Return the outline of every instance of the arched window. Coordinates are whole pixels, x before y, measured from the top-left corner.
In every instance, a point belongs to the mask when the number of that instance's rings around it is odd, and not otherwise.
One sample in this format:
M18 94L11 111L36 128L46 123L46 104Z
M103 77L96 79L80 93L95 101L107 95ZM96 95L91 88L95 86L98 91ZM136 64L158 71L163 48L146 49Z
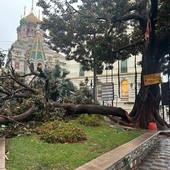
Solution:
M123 97L127 98L128 96L128 81L127 80L123 80L121 83L121 97Z

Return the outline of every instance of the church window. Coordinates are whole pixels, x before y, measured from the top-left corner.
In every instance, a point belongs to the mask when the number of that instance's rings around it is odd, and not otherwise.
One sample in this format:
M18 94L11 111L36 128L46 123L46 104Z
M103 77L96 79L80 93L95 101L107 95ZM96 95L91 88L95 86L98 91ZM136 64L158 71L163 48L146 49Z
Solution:
M127 80L123 80L121 83L121 97L126 98L128 97L128 81Z
M32 37L32 30L30 29L28 29L28 37Z
M19 71L19 62L15 62L15 69L18 69Z

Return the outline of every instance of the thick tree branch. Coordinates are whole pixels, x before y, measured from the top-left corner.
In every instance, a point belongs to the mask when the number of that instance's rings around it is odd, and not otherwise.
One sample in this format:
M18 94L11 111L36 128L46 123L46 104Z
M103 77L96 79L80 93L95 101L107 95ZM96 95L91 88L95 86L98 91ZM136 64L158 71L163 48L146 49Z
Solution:
M10 75L11 78L18 84L28 90L32 92L32 93L36 93L36 90L33 89L29 87L25 84L15 78L14 76Z
M10 95L10 92L5 90L5 89L0 88L0 93L7 95Z
M144 40L140 40L126 45L121 47L122 48L119 48L115 50L114 49L114 53L119 53L121 51L126 49L130 47L134 47L138 45L143 44L145 40L143 39Z
M114 27L116 23L124 21L135 20L139 21L139 22L143 29L144 29L146 25L146 21L141 15L137 14L128 14L122 17L114 17L116 16L112 17L111 24L112 22L112 25L110 29L109 28L108 34L110 34Z
M12 99L13 98L17 98L15 99L20 98L25 98L23 99L29 98L32 96L28 94L16 94L14 95L10 94L12 95L0 97L0 102L2 102L6 100Z
M33 112L35 108L35 105L33 105L29 110L24 113L20 114L21 115L14 116L10 118L9 118L2 116L4 115L0 116L0 124L5 124L10 123L14 121L20 122L21 121L25 121L29 119L33 116Z
M123 120L130 121L131 121L130 117L129 117L127 112L123 109L119 107L102 106L98 105L83 105L79 104L81 105L67 104L62 104L54 102L55 103L51 103L50 105L55 107L62 108L66 110L66 115L82 114L86 113L91 114L97 114L107 116L111 115L113 116L117 116L123 119Z

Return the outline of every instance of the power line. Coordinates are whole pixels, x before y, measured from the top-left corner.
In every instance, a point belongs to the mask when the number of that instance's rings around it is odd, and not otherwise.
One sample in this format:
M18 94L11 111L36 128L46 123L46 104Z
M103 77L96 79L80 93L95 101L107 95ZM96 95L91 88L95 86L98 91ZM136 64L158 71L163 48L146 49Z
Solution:
M0 41L1 42L14 42L12 41L4 40L6 41Z

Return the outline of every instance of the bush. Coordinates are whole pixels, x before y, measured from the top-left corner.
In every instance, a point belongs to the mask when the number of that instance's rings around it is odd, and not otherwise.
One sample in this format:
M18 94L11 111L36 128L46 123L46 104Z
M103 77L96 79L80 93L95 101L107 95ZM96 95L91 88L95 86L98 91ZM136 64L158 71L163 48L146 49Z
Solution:
M101 120L99 116L95 115L94 115L83 114L79 116L77 120L78 122L79 123L86 126L100 126L101 124Z
M85 132L80 129L81 128L76 127L70 123L66 123L62 121L55 121L53 122L45 123L44 125L38 128L36 128L37 133L39 134L39 138L45 142L50 143L76 143L80 141L86 140L86 136Z

